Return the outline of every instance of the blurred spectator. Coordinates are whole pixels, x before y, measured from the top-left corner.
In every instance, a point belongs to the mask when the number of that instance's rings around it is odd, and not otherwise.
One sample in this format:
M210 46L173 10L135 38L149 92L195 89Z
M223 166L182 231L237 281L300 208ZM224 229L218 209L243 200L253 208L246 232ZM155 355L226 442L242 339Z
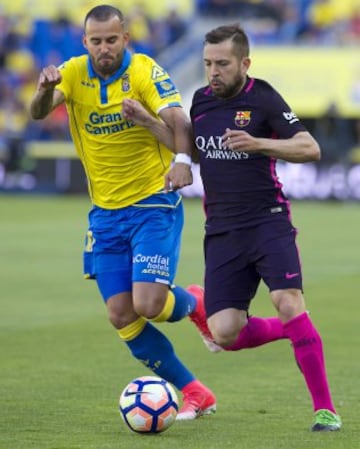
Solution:
M28 92L34 91L33 84L37 78L38 72L43 66L50 64L58 65L72 56L76 56L85 52L82 43L83 24L76 22L77 18L73 10L67 12L64 5L62 9L50 17L42 16L32 20L30 16L21 13L11 16L0 15L0 76L2 80L0 92L0 122L1 144L3 158L11 156L11 166L16 165L15 160L21 152L22 138L39 139L69 139L66 108L59 108L56 112L40 123L28 122L25 104L29 102ZM187 28L187 21L179 15L176 9L172 8L167 16L163 14L162 19L153 20L146 13L143 4L139 2L133 5L127 16L129 30L131 37L131 47L133 51L145 53L153 57L164 48L174 43L183 35ZM10 150L10 133L12 141ZM16 97L12 94L16 91Z
M240 21L255 43L268 44L302 44L339 45L360 42L360 9L359 0L244 0L197 0L196 5L199 16L231 18L235 21Z
M24 137L28 122L25 106L16 95L15 96L11 86L4 78L0 82L0 120L1 152L1 159L4 164L6 171L12 173L20 170L21 162L24 152Z
M0 11L0 126L2 154L9 154L8 138L11 133L15 141L23 134L24 139L68 139L67 115L65 109L59 109L57 113L40 123L28 122L25 108L37 78L37 74L41 67L50 63L57 65L68 58L85 52L82 43L83 24L79 20L82 8L87 8L91 0L64 1L59 11L53 3L37 7L40 14L33 20L30 15L21 11L12 0L5 0L5 5ZM257 44L290 45L360 45L360 9L359 0L196 0L196 13L201 17L240 21L248 31L252 41ZM167 3L162 6L161 14L154 13L149 15L146 1L134 1L126 12L133 51L142 52L155 57L162 51L179 41L189 29L190 19L182 14L176 3L172 3L167 11ZM327 144L333 132L342 132L344 125L331 108L316 124L317 131L326 144L326 154L331 158L335 158L335 147L344 148L344 145ZM352 103L360 104L360 89L358 84L354 83ZM6 17L1 11L16 11ZM21 154L21 150L10 151L14 155ZM52 11L51 15L42 14L45 10ZM22 148L19 139L17 148ZM6 123L5 117L12 118Z
M336 42L337 25L339 24L335 8L331 1L332 0L314 0L309 8L308 15L309 26L307 32L303 34L303 39L320 44L332 44Z
M281 11L281 21L278 28L278 39L281 44L291 45L295 43L298 37L301 32L303 26L303 22L301 19L301 11L299 3L291 2L285 2Z
M167 45L172 45L182 37L184 36L188 28L188 24L175 8L171 8L167 15L164 19L164 23L167 33L167 40L166 38Z
M40 19L34 21L33 31L30 43L30 47L36 59L36 63L38 67L43 67L51 63L56 65L63 61L68 59L73 56L77 56L85 52L82 43L82 29L70 22L66 15L59 15L55 20L51 21Z
M146 15L144 6L140 3L134 5L130 11L127 16L127 26L130 33L130 44L134 52L143 53L153 57L155 56L155 47L152 34L151 29L151 23L150 18Z
M198 0L196 5L197 11L200 15L205 16L210 16L214 17L216 16L225 17L229 17L234 15L238 11L237 4L236 0Z

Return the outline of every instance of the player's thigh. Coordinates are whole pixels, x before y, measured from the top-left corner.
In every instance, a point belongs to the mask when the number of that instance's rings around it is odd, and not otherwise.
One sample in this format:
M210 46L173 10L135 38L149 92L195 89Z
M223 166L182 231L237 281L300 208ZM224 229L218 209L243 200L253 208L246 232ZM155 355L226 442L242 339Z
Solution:
M95 277L95 278L99 291L105 303L107 303L110 298L118 295L131 293L132 289L132 284L131 277L132 273L131 266L124 264L124 269L115 270L115 267L112 271L107 267L102 270L101 265ZM106 260L111 259L114 263L113 267L120 266L121 268L121 257L108 257L107 253L105 253L103 258Z
M95 279L101 294L105 302L112 296L125 292L130 292L132 289L132 258L131 247L127 239L128 230L126 225L121 225L123 210L114 211L106 210L100 208L94 207L89 214L89 228L86 236L83 257L85 279Z
M278 290L297 289L302 290L302 276L301 263L298 248L296 242L297 231L288 220L285 219L259 226L257 232L257 240L259 243L256 255L256 267L258 272L270 291Z
M169 286L173 283L175 277L179 259L181 239L181 235L183 226L183 213L182 204L175 208L170 208L162 207L145 209L143 212L143 220L141 225L132 239L133 267L132 278L134 283L157 283Z
M247 311L251 300L254 296L260 282L260 278L253 264L248 263L248 246L246 243L248 237L237 231L233 232L207 236L204 242L205 254L205 305L207 316L210 317L214 314L220 311L231 308Z

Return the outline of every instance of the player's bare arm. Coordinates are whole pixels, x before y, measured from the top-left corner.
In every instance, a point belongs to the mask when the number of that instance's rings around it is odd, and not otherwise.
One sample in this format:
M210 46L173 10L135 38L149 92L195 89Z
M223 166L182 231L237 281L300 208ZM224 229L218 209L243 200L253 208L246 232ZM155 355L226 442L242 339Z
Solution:
M123 100L123 113L125 118L133 120L136 124L144 127L150 130L160 142L164 144L172 151L176 154L180 154L175 161L175 163L165 179L165 191L181 188L192 183L191 160L191 154L193 154L193 143L191 125L182 108L178 107L171 108L167 108L160 112L160 119L150 114L140 102L130 99Z
M131 99L125 99L123 102L123 112L124 118L131 120L138 125L148 129L160 142L164 144L172 151L176 154L175 148L174 135L172 129L162 120L150 114L150 113L139 101ZM195 146L192 144L192 162L198 162L198 153ZM192 129L190 129L191 137L191 142L193 142Z
M65 100L63 93L60 91L55 89L57 85L61 82L61 73L55 66L51 65L42 70L39 77L38 86L37 90L30 104L30 114L33 119L44 119L48 114Z
M181 107L172 107L164 109L160 112L160 117L172 131L174 138L174 153L176 154L173 166L169 172L165 175L165 191L172 189L178 189L186 186L192 184L193 180L191 168L191 156L193 152L193 140L191 123L184 111Z
M255 138L245 131L232 130L228 129L222 137L224 147L235 151L251 153L260 152L268 156L289 162L298 163L316 161L320 160L321 154L319 145L309 132L303 131L297 133L292 137L288 139L279 139Z
M125 99L122 104L123 108L123 114L124 118L131 120L138 125L148 129L159 141L165 145L172 151L174 151L174 138L173 133L171 129L166 123L154 116L150 114L140 102L136 100L130 99Z

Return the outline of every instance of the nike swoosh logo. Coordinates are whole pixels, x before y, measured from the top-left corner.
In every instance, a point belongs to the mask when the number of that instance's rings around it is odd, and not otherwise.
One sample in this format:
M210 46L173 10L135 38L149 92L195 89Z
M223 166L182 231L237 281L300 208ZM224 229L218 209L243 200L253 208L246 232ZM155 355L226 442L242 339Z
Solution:
M286 276L285 274L286 279L291 279L296 277L299 276L300 273L292 273L286 272Z

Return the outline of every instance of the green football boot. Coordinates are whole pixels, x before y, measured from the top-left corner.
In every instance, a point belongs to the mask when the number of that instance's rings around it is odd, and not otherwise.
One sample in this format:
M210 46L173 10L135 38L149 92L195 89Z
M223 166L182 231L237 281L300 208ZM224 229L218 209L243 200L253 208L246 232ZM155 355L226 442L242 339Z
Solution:
M340 430L342 425L340 416L326 409L319 409L315 414L315 422L312 427L310 431L319 432L336 431Z

